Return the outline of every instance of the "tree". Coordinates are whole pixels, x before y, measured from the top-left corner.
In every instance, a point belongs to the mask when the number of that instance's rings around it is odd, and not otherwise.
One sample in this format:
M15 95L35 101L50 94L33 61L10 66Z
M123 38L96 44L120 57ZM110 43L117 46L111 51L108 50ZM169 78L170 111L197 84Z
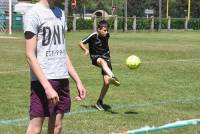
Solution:
M200 17L200 13L199 15L200 11L200 1L191 0L191 17L198 18Z
M32 3L35 3L39 1L40 0L32 0Z

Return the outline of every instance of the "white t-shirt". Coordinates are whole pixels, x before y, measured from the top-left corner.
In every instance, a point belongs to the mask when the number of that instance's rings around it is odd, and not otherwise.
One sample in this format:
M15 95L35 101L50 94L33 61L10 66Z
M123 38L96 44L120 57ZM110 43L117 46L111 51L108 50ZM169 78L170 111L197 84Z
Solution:
M44 6L39 3L38 3L33 7L25 14L24 21L24 32L29 31L37 35L37 49L36 54L38 62L44 73L47 79L58 79L69 78L69 76L67 66L66 52L65 39L65 32L67 28L66 26L64 13L61 9L57 8L59 12L53 13L54 12L50 9ZM37 79L33 72L31 70L32 81L38 80ZM56 13L61 15L59 16L61 17L56 17Z

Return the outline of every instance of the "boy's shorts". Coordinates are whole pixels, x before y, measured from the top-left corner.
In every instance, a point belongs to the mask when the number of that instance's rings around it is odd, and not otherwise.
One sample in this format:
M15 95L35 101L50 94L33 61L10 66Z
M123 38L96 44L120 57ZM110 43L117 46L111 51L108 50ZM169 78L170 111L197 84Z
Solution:
M91 56L92 64L98 67L100 66L97 64L97 59L100 58L104 59L107 63L107 64L111 71L112 69L112 67L110 58L102 56L97 55L93 56L95 55ZM107 74L102 68L102 75L107 75Z
M57 105L55 105L48 103L48 100L43 87L42 86L39 81L32 81L31 83L31 87L30 104L30 108L29 115L30 113L30 118L39 117L49 117L58 113L65 113L70 111L71 105L70 93L69 86L69 80L67 79L56 79L54 80L49 80L49 81L52 86L56 91L57 92L59 97L59 101Z

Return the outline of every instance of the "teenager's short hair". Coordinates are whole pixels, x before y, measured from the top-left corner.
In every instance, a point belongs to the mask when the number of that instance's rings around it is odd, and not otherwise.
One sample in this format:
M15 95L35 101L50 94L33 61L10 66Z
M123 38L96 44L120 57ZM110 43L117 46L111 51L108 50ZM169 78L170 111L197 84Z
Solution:
M109 25L107 21L105 20L101 20L98 24L97 28L101 29L104 28L102 27L109 28Z

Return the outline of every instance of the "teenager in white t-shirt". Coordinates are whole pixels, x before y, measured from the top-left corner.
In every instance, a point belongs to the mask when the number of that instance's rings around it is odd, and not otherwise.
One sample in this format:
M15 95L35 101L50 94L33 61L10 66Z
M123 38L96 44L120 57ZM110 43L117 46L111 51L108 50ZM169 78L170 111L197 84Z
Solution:
M66 26L64 12L59 8L54 6L55 0L41 0L25 14L24 23L24 33L26 41L26 54L27 60L29 64L31 72L31 84L30 107L30 122L27 130L27 134L41 133L42 127L45 117L49 117L48 132L50 134L52 133L57 134L61 133L62 125L62 120L65 113L70 111L71 103L69 86L69 82L68 78L71 76L76 83L77 88L78 92L78 98L85 99L86 91L75 69L74 68L66 51L65 42L65 32L67 28Z

